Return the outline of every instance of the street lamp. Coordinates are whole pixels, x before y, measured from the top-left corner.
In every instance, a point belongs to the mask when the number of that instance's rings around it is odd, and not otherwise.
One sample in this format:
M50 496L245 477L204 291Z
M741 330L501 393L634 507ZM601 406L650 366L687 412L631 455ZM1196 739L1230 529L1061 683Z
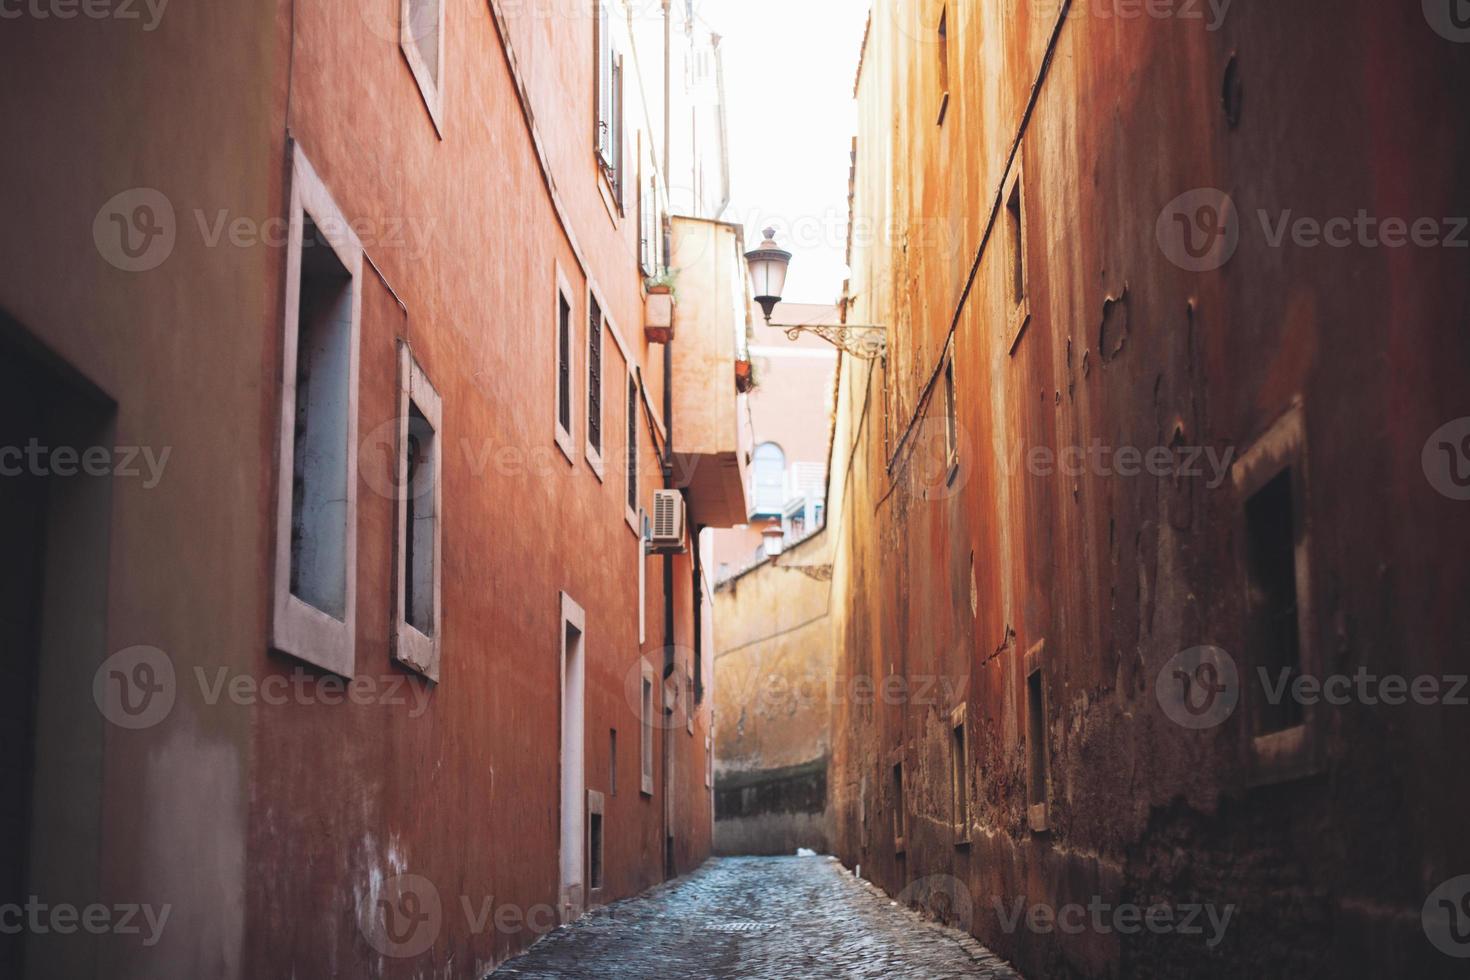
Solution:
M789 340L796 341L802 332L815 334L850 355L865 359L883 358L886 354L886 330L880 326L840 324L772 324L771 319L775 306L780 303L792 254L780 248L774 240L775 228L765 228L765 239L759 247L745 254L755 300L762 308L767 324L784 330Z

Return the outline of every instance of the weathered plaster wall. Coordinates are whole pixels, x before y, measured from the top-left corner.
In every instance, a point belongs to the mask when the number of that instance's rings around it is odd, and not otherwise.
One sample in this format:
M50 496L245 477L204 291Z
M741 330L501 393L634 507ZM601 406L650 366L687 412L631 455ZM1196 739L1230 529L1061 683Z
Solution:
M1460 377L1467 362L1465 252L1443 247L1272 247L1258 215L1444 217L1470 212L1463 171L1470 148L1452 96L1470 78L1470 50L1431 31L1418 5L1234 3L1222 20L1109 16L1111 5L948 3L950 100L940 125L937 54L940 3L878 0L862 61L854 220L890 230L854 251L851 320L891 324L888 362L844 371L833 473L846 473L832 582L838 685L903 677L894 694L834 704L832 784L839 854L896 895L935 874L970 900L939 908L1032 976L1452 976L1457 966L1426 942L1419 909L1435 886L1470 866L1459 818L1467 799L1454 752L1470 732L1463 708L1355 703L1315 714L1316 774L1260 786L1244 721L1260 693L1245 633L1242 502L1230 479L1031 469L1029 451L1093 445L1245 452L1299 399L1305 420L1303 546L1312 574L1304 627L1323 673L1462 674L1468 626L1454 599L1470 581L1461 541L1470 516L1426 480L1420 454L1431 432L1467 411ZM1235 923L1213 949L1197 937L1007 929L997 909L1017 899L1046 904L1200 902L1236 906ZM1246 682L1241 710L1216 728L1188 731L1163 714L1156 685L1174 654L1203 643L1229 650ZM1239 249L1219 271L1188 271L1170 261L1157 234L1158 217L1178 194L1202 186L1226 190L1241 217ZM1028 821L1025 656L1038 649L1048 710L1049 829L1037 834ZM1013 346L1006 214L1000 198L1015 150L1022 175L1031 320ZM958 842L950 777L950 711L963 704L969 720L970 843ZM946 469L942 366L953 351L959 441L958 472ZM891 766L903 764L906 844L896 851ZM1221 102L1232 57L1244 97L1234 125Z
M639 660L661 672L669 645L679 675L695 647L691 556L674 558L675 628L664 636L662 559L643 557L637 533L624 519L624 357L610 336L604 344L606 472L599 477L584 457L586 291L592 283L661 415L662 352L643 341L637 194L610 210L600 192L591 144L594 55L591 14L568 7L448 1L444 137L437 134L397 42L397 3L170 4L154 30L119 19L8 17L0 34L1 113L13 151L0 164L9 230L0 239L0 303L6 332L48 349L116 402L109 441L171 452L161 483L119 479L111 484L110 525L70 550L106 562L105 612L77 624L98 629L59 700L97 743L98 775L75 770L66 817L81 829L64 856L68 901L171 904L171 917L156 947L129 936L71 937L60 976L466 976L536 939L525 917L557 904L560 592L587 610L586 785L606 795L604 902L632 894L665 878L667 829L676 873L694 868L711 850L712 800L706 780L710 698L696 707L693 729L655 722L655 794L639 793ZM337 692L330 677L268 650L285 249L207 237L221 219L266 231L287 212L290 137L298 142L364 243L359 432L365 438L397 413L397 340L406 340L444 400L443 668L432 687L392 662L389 649L393 508L365 455L358 483L356 676L377 685L375 703L240 703L202 683L303 683L314 694ZM106 654L140 643L157 647L172 660L178 701L164 722L138 732L89 722L92 675ZM92 226L104 201L129 188L155 188L171 203L176 241L161 266L136 273L116 269ZM431 880L443 904L432 947L420 956L392 957L371 948L357 915L395 874ZM555 269L573 289L574 459L553 443ZM652 439L640 418L640 504L662 483ZM638 638L638 564L646 562L645 639ZM522 106L503 40L512 41L528 102ZM617 793L612 792L611 730L617 729ZM545 173L527 121L536 120Z
M722 854L779 854L806 847L824 854L831 848L828 770L833 682L829 606L831 541L825 530L749 571L719 585L715 598L715 658L719 681L715 699L715 849Z

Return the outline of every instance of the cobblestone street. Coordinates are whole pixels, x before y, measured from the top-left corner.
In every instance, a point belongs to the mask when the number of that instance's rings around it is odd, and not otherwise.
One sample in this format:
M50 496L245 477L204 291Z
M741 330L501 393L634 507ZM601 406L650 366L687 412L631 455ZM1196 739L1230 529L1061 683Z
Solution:
M524 956L510 960L492 975L502 979L598 978L602 980L671 980L675 978L804 978L891 978L1021 980L1005 963L962 934L931 925L852 876L835 859L815 857L716 858L692 874L642 896L598 910L545 938Z

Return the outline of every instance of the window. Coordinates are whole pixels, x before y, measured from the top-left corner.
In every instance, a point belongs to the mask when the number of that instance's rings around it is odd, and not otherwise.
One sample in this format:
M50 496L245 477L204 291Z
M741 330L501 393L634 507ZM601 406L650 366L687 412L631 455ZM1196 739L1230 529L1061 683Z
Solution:
M1027 705L1028 815L1031 831L1044 832L1049 826L1048 760L1046 702L1042 665L1043 643L1038 643L1025 657Z
M1287 411L1232 467L1232 477L1242 504L1241 563L1243 570L1244 648L1251 656L1255 670L1265 673L1270 688L1289 692L1296 677L1321 672L1312 643L1308 533L1305 517L1307 486L1304 412L1298 404ZM1245 731L1251 761L1250 782L1257 785L1295 778L1317 772L1317 710L1287 694L1279 698L1255 698Z
M638 516L638 523L640 530L640 540L637 552L638 568L638 636L640 647L646 640L647 584L647 568L648 548L651 541L651 525L646 511L640 509Z
M357 482L357 399L360 335L362 246L313 168L294 142L283 352L273 599L272 644L275 649L346 677L352 676L355 654Z
M442 436L442 400L413 356L408 345L400 341L400 379L396 492L396 555L394 575L395 621L392 640L395 659L435 681L439 679L441 587Z
M640 263L644 275L648 277L657 276L663 264L662 233L662 222L659 204L657 179L651 176L640 183Z
M443 67L445 52L445 36L444 21L446 0L400 0L400 45L427 107L436 130L442 138L443 128Z
M603 873L604 835L603 829L605 804L602 794L595 791L588 790L588 888L593 891L600 890L603 886L604 877Z
M937 32L937 57L940 95L939 100L938 124L942 125L946 115L950 92L947 8L941 11Z
M1029 303L1029 288L1026 257L1027 237L1025 227L1026 218L1023 197L1023 172L1019 153L1012 173L1007 183L1004 197L1008 270L1007 274L1010 311L1008 320L1009 350L1013 353L1030 316Z
M630 525L637 531L638 491L638 425L639 389L634 375L629 374L627 382L626 418L627 464L627 488L626 501L627 515Z
M904 851L904 839L907 835L908 825L908 819L907 814L904 810L904 763L894 763L894 851Z
M587 347L588 355L587 380L587 449L596 469L600 472L603 440L602 425L602 351L603 317L601 307L596 297L589 294L589 323Z
M572 431L573 398L572 394L574 346L573 341L573 307L570 299L571 291L559 266L556 270L555 328L556 332L555 343L556 397L554 435L555 441L569 461L575 461L574 445Z
M623 58L614 45L611 30L610 3L606 0L599 0L597 37L598 51L598 85L596 131L596 145L599 165L620 207L622 200L621 173L623 149L622 117L623 111Z
M610 729L609 746L609 783L610 795L615 797L617 793L617 729Z
M969 844L971 821L969 783L969 760L966 735L967 727L966 706L962 704L955 708L951 715L951 757L952 793L954 804L955 844Z
M1268 672L1273 684L1283 684L1288 690L1301 671L1295 573L1296 540L1292 499L1292 472L1289 467L1275 476L1246 502L1247 587L1250 647L1259 652L1260 666ZM1302 705L1295 698L1285 697L1274 704L1262 703L1255 719L1256 734L1265 734L1290 728L1302 722Z
M653 670L646 660L641 663L640 737L641 793L650 797L653 793L653 774L654 692L654 675Z
M561 642L560 647L560 733L559 756L560 784L560 904L575 914L583 908L587 881L585 871L588 805L590 798L586 785L585 738L586 673L585 610L563 591L560 595Z
M946 464L950 471L948 476L951 481L956 471L958 459L958 425L953 356L952 354L946 363L944 375Z
M705 748L706 756L706 788L713 788L714 765L713 742L713 724L711 724L710 730L706 732Z
M778 444L767 442L757 447L753 453L754 505L751 516L781 517L783 513L784 498L785 456Z
M683 699L686 729L688 734L692 736L694 732L695 702L694 695L694 683L690 668L686 665L684 669L684 675L683 680L684 684Z

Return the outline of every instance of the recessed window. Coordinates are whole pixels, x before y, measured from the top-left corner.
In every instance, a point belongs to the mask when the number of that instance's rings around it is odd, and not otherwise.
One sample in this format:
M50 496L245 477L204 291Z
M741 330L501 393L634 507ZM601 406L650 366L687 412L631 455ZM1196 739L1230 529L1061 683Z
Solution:
M589 869L590 888L594 890L602 888L603 864L603 815L599 813L591 813L589 819Z
M1004 193L1005 206L1004 211L1007 271L1007 290L1010 309L1008 319L1009 351L1013 353L1030 317L1028 268L1026 258L1027 237L1026 230L1026 204L1024 198L1024 180L1019 153Z
M937 31L937 55L939 82L940 103L938 123L942 125L946 116L950 90L950 82L947 7L941 13Z
M1006 220L1008 249L1010 264L1010 283L1011 301L1013 305L1020 305L1026 298L1025 250L1023 214L1022 189L1020 179L1012 181L1006 201Z
M638 455L638 426L639 390L635 377L630 373L627 382L626 415L627 469L627 488L626 497L627 515L631 526L637 531L636 517L638 509L638 482L639 478Z
M969 842L971 825L969 779L969 759L966 735L967 727L965 705L960 705L951 716L951 769L952 795L954 806L955 842L960 844Z
M1314 676L1322 671L1313 643L1309 534L1305 508L1308 484L1304 409L1294 404L1233 464L1232 475L1241 504L1240 555L1243 571L1243 654L1249 658L1250 675L1261 672L1270 690L1287 692L1253 699L1248 722L1243 728L1250 752L1249 784L1262 785L1303 777L1320 771L1320 709L1290 696L1291 685L1298 676Z
M615 797L617 793L617 765L618 761L617 752L617 729L610 729L609 740L609 781L610 795Z
M650 277L657 276L663 264L662 229L662 219L658 191L658 183L656 177L649 177L640 183L640 262L644 275Z
M443 135L443 66L445 51L445 36L444 21L446 0L400 0L400 45L427 107L436 131Z
M397 530L394 578L395 596L394 657L435 681L439 679L441 550L442 400L405 342L400 344L400 386L397 487Z
M589 310L587 352L588 356L587 375L587 445L589 455L595 457L594 467L600 468L603 442L602 421L602 386L603 314L600 304L596 297L589 294Z
M944 376L945 430L946 464L952 469L958 460L958 433L957 410L953 356L946 361Z
M1042 647L1039 643L1027 656L1026 675L1027 734L1026 751L1028 766L1028 796L1030 828L1034 831L1043 831L1049 827L1048 801L1049 797L1048 780L1049 776L1047 704L1044 687L1044 676L1040 661Z
M891 778L893 801L893 830L896 850L903 850L905 846L906 832L906 810L904 794L903 766L901 761L892 765Z
M752 496L754 503L751 516L782 517L785 498L785 456L779 445L767 441L756 448L752 457L754 489Z
M294 143L283 353L283 378L279 445L272 644L275 649L347 677L352 675L355 653L357 466L357 396L362 246L309 162Z
M622 178L623 136L622 127L623 105L623 57L614 44L611 29L610 4L607 0L599 0L598 5L597 56L598 68L596 142L598 164L618 204L622 201Z
M1292 499L1292 474L1289 468L1276 476L1246 502L1248 588L1250 631L1263 668L1268 672L1274 685L1283 682L1288 690L1300 672L1299 628L1296 591L1295 540ZM1292 727L1302 722L1301 703L1287 696L1275 704L1263 704L1255 722L1258 735Z
M556 286L554 296L553 318L555 365L555 402L553 408L555 442L569 462L574 462L576 458L572 433L574 409L573 382L575 377L574 308L571 298L573 294L559 263L555 269Z
M640 745L641 791L644 795L653 795L654 692L654 676L651 668L645 660L642 665L640 711Z

